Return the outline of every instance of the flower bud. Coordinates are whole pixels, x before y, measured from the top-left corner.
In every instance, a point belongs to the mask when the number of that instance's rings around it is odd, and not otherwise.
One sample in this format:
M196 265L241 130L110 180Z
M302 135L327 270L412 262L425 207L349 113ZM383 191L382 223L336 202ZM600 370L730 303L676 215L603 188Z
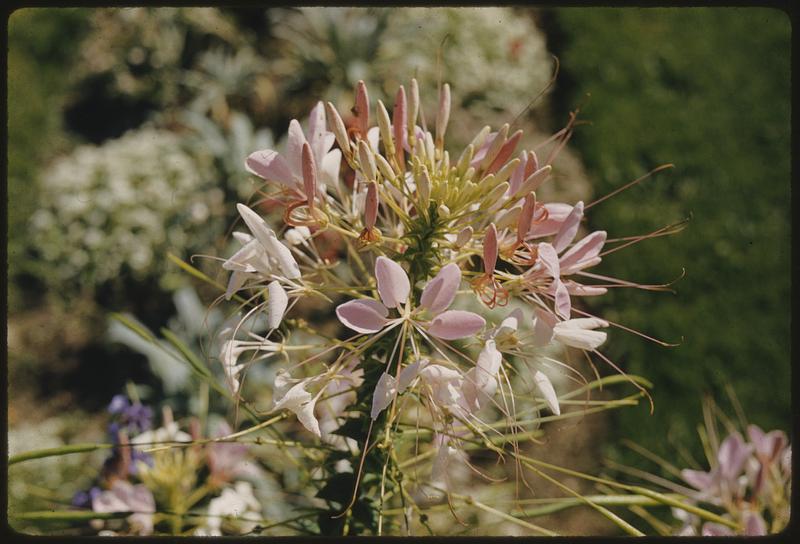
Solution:
M486 168L493 163L494 160L507 140L507 137L509 126L506 122L500 129L492 141L481 163L480 167Z
M380 133L387 156L391 156L395 155L395 146L392 137L390 117L382 101L378 100L377 104L377 116Z
M539 163L538 158L534 150L530 150L527 155L527 161L525 166L525 170L524 177L526 179L535 172L539 169Z
M417 192L419 200L419 203L421 210L427 210L428 204L430 200L431 186L431 181L426 168L422 167L420 175L416 179Z
M536 190L548 177L551 171L551 165L547 165L535 171L535 172L525 180L514 196L518 197L522 195Z
M419 104L420 104L418 83L416 79L412 78L409 91L409 96L407 112L407 123L408 141L413 142L414 131L419 110Z
M399 167L404 171L404 156L403 143L406 137L405 131L406 115L406 99L405 90L401 84L396 94L395 105L392 118L393 122L396 158Z
M366 200L365 205L365 225L366 229L371 230L374 226L376 221L378 208L378 194L376 182L372 181L368 183Z
M517 241L522 242L532 226L533 215L536 204L536 200L535 193L531 192L525 196L523 205L517 225Z
M491 129L488 125L482 128L475 136L470 144L474 149L479 149L483 144Z
M357 84L355 100L355 105L353 111L356 118L356 126L361 138L366 138L369 126L369 100L366 86L363 80L359 80Z
M485 232L483 254L485 272L488 274L493 274L495 269L498 255L498 250L497 231L494 223L491 223Z
M340 115L331 102L327 102L325 106L330 129L334 134L338 144L342 151L346 156L350 156L350 146L345 125Z
M395 174L392 169L391 166L381 154L374 155L377 166L381 173L386 179L391 180L395 179Z
M317 179L316 165L310 145L306 142L304 142L302 150L302 169L304 188L306 195L308 206L313 208L313 203L316 191Z
M448 83L444 83L440 89L439 98L439 104L437 113L435 129L436 133L436 146L438 149L442 149L445 135L449 119L451 104L450 88Z
M500 169L513 154L520 139L521 139L523 132L522 130L518 130L502 145L493 161L487 169L487 172L493 173Z
M374 181L376 178L376 167L372 152L369 148L369 146L365 140L360 140L358 144L359 162L362 173L368 181Z

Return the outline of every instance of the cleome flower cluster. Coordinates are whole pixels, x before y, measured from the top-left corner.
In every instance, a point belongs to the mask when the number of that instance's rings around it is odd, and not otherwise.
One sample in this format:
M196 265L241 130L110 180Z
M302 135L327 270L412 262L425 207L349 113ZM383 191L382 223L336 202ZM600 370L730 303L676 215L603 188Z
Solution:
M601 260L607 239L604 230L578 235L586 207L583 203L541 202L536 191L551 178L553 162L571 134L573 121L535 149L522 149L523 134L506 124L496 130L485 126L457 156L444 145L452 104L449 84L441 85L433 129L427 127L416 79L407 88L399 86L391 113L381 100L371 105L365 83L356 85L354 109L344 120L333 104L318 102L304 126L292 119L285 150L258 150L246 158L246 168L264 181L260 202L236 206L248 232L234 232L242 247L221 265L230 273L225 298L239 301L245 319L265 313L268 326L264 336L236 327L226 329L220 357L232 394L241 399L243 374L250 364L279 355L289 364L276 370L272 410L293 412L303 427L326 442L360 448L362 457L369 448L353 434L342 430L352 419L369 422L366 440L375 432L389 445L393 432L417 406L423 408L434 429L430 444L438 447L433 479L458 452L460 438L467 432L483 432L493 416L515 419L516 397L536 399L535 409L560 414L559 392L546 367L565 365L550 356L566 346L594 355L606 339L609 322L575 307L578 298L604 295L609 287L632 284L589 272ZM302 346L289 341L299 321L291 315L298 302L308 298L323 299L344 327L339 337L328 337L304 321L303 335L312 332L322 341ZM282 208L284 226L276 233L258 210L263 202ZM530 390L511 390L521 380ZM497 319L495 309L505 307L508 313Z

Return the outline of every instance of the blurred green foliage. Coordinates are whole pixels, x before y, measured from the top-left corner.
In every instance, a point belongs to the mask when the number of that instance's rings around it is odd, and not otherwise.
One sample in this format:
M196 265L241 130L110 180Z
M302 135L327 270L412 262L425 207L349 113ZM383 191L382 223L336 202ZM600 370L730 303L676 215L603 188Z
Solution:
M782 11L766 9L603 9L557 9L546 13L551 46L562 65L557 92L560 116L584 102L581 116L593 125L578 128L574 141L600 197L663 163L675 163L675 167L593 208L589 215L592 228L608 230L610 238L649 232L690 215L689 228L674 236L647 241L607 257L598 272L642 283L662 283L677 278L685 266L686 276L674 286L676 294L616 289L593 306L603 316L680 346L667 348L612 328L607 354L628 371L648 377L654 382L655 414L650 416L646 407L616 412L618 438L626 437L673 459L677 447L686 446L700 459L700 444L694 429L701 418L701 396L704 391L725 402L724 383L731 383L749 419L765 428L788 428L790 420L790 21Z
M9 311L23 304L21 293L12 287L18 281L31 280L30 276L21 279L31 263L26 260L27 237L19 234L26 232L29 215L36 209L38 190L36 176L43 160L48 160L56 154L54 149L65 144L61 131L62 122L61 111L68 92L70 65L74 62L81 39L87 28L87 11L82 9L22 9L12 13L8 22L8 104L14 106L8 108L8 201L14 204L8 208Z

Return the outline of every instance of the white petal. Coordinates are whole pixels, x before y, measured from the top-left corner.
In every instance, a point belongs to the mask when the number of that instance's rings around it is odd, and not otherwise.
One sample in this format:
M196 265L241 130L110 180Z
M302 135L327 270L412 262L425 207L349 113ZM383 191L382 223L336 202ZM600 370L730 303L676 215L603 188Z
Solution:
M288 297L285 291L277 281L273 281L267 286L268 292L267 325L269 329L275 329L279 327L288 304Z
M560 408L557 396L550 380L543 372L537 370L534 375L533 379L551 411L556 415L560 415Z

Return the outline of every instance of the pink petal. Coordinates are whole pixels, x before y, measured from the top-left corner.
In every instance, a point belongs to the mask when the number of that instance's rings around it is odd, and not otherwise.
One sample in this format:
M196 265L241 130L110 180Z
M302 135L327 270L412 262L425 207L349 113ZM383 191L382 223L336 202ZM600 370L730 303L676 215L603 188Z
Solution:
M485 139L483 143L476 151L471 162L469 166L477 168L478 166L483 160L498 134L497 132L491 132Z
M421 295L420 306L424 308L428 308L434 315L440 313L448 308L454 299L461 280L461 271L458 265L454 263L450 263L441 269L437 275L426 285Z
M731 481L738 477L753 446L745 444L740 434L737 432L728 436L721 444L717 454L720 472L724 479Z
M451 340L463 338L473 335L482 329L485 324L485 320L480 316L472 312L455 310L451 310L439 314L430 324L427 329L430 334L436 337L446 340Z
M607 293L608 289L604 287L598 287L581 284L572 280L567 280L563 282L566 287L569 294L573 296L598 296Z
M544 206L548 213L548 219L538 224L534 224L528 234L527 239L552 235L557 233L563 222L569 214L573 207L568 204L562 203L546 203Z
M606 231L595 231L582 239L562 255L560 262L560 266L564 270L564 274L570 274L588 266L595 259L599 259L598 256L606 240Z
M309 133L308 140L311 147L317 164L319 165L323 162L325 155L331 148L335 140L334 133L326 131L326 118L325 109L323 104L320 100L311 111L309 117L308 131Z
M487 229L485 234L483 251L485 272L488 274L493 274L495 269L498 253L497 231L494 223L491 223Z
M286 157L289 167L294 177L302 180L302 149L304 144L307 143L301 127L299 123L296 119L292 119L289 124Z
M375 266L375 275L377 282L377 288L382 301L387 308L395 308L406 302L410 291L410 283L407 275L400 265L388 258L381 256L377 258Z
M555 306L557 314L565 319L569 319L571 312L571 302L568 290L564 284L560 279L554 279L555 289Z
M509 182L509 187L507 193L509 195L515 194L522 184L525 178L525 172L528 159L528 152L523 150L519 156L520 162L519 164L510 177Z
M583 213L583 202L578 202L574 207L561 226L552 243L557 253L561 253L573 240L577 232Z
M548 243L538 243L538 260L551 278L558 279L560 276L560 266L557 253L554 247Z
M268 181L275 181L292 188L296 188L296 184L291 171L287 162L277 151L267 149L252 153L246 158L245 165L247 170L257 176Z
M715 523L707 522L703 524L701 531L701 535L705 537L706 536L716 537L721 536L735 536L735 533L729 527Z
M706 472L688 469L683 469L680 474L684 480L696 489L703 491L712 485L712 478L711 474Z
M762 536L767 535L767 526L765 521L761 515L757 512L750 511L746 514L745 521L745 536Z
M351 329L361 333L373 333L382 329L387 323L388 310L381 304L376 301L369 299L358 299L339 305L336 310L337 316L342 323Z
M535 308L534 331L534 341L536 345L541 346L547 345L552 341L554 333L554 327L558 321L555 315L540 308Z

